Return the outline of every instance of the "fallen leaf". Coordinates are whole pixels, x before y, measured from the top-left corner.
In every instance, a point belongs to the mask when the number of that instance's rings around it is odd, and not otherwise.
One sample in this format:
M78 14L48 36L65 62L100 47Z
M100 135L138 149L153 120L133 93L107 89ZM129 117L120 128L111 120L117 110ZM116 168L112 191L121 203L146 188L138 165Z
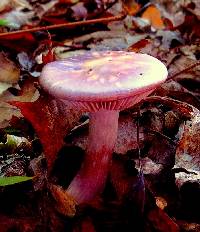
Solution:
M122 162L117 160L113 160L111 167L110 173L111 177L111 182L114 187L115 190L117 195L118 199L123 199L128 192L131 187L131 184L135 182L133 181L136 181L136 177L132 177L128 176L128 175L125 170L124 166ZM135 168L133 167L132 167L133 169Z
M30 59L30 58L26 52L21 52L17 55L17 59L18 59L20 66L21 64L21 69L25 71L29 71L30 72L34 64L34 61Z
M58 211L62 214L66 216L73 217L75 215L76 211L77 202L69 195L68 195L66 191L59 186L54 185L50 185L51 194L52 194L56 202L56 207Z
M29 166L29 170L30 170L32 175L36 176L36 178L34 178L33 183L34 190L36 191L44 189L44 187L46 187L47 176L47 172L45 168L44 167L44 162L43 162L45 157L41 155L40 156L31 160Z
M200 150L200 116L199 112L196 112L196 115L190 120L185 123L180 129L180 139L176 152L176 165L179 165L179 167L187 168L192 169L198 171L200 171L200 155L198 151Z
M174 30L174 26L172 21L171 20L167 18L163 18L163 22L166 30L170 30L170 31Z
M150 43L150 41L146 39L143 39L135 43L128 48L128 51L135 52L141 52L139 51Z
M191 41L191 40L195 41L196 39L200 37L200 33L199 26L198 26L200 21L200 17L197 13L198 11L196 12L189 8L185 7L186 14L185 17L184 22L180 25L176 27L187 40Z
M164 28L164 24L162 19L161 16L160 10L154 5L149 5L151 6L148 6L146 10L144 12L141 17L145 19L149 20L150 24L155 28L158 29L162 29Z
M200 109L200 102L197 96L195 96L192 92L188 90L180 84L179 83L174 81L170 81L163 84L158 90L159 95L162 96L166 96L182 101L194 106L195 107L198 109Z
M71 8L73 12L73 17L77 20L83 20L87 18L88 13L86 7L85 7L83 2L78 2L78 3L71 7Z
M128 15L132 15L132 16L136 14L139 10L141 8L140 3L139 5L136 1L132 0L122 0L122 5L125 11Z
M11 7L11 0L1 0L0 5L0 12L7 10L9 10Z
M31 33L25 32L27 33L22 33L14 35L7 35L5 36L0 38L0 42L1 46L3 46L7 48L11 49L18 52L23 52L21 51L29 52L33 51L33 50L36 46L39 41L37 41Z
M56 57L54 52L52 48L53 45L52 42L50 33L48 33L48 39L46 41L47 50L46 54L42 54L42 60L44 65L48 63L52 62L56 60Z
M21 176L12 176L10 177L0 177L0 186L4 186L11 185L27 181L33 179L33 177Z
M142 165L142 169L144 174L147 175L157 175L162 171L163 167L162 165L158 163L158 164L152 161L150 158L146 157L144 158L139 159L141 160L135 160L136 164L136 168L139 169L139 165Z
M9 104L5 102L0 101L0 128L4 128L10 125L10 120L11 120L13 116L20 117L22 116L20 112L16 107L12 106Z
M173 40L177 41L180 45L185 43L184 42L184 41L180 34L176 31L164 30L158 30L156 34L157 37L161 37L162 39L162 49L167 50L169 50L171 48L172 42Z
M20 74L20 71L16 65L10 60L8 58L2 51L0 54L0 82L6 83L9 84L14 84L18 82Z
M77 122L81 114L81 112L72 108L57 100L51 97L46 94L42 94L39 99L34 102L12 102L12 106L13 105L19 108L26 119L30 121L42 143L45 155L48 165L49 172L52 168L58 152L64 144L64 137L73 127Z
M162 210L164 210L167 206L167 202L163 197L157 196L156 199L156 205Z
M2 18L8 21L11 28L12 27L14 29L19 29L21 26L31 23L31 19L33 18L34 14L34 12L25 12L21 11L21 9L19 8L17 8L11 11L0 15L0 18Z
M199 152L200 148L200 115L198 111L197 111L195 116L190 120L180 127L179 133L180 139L176 150L175 163L175 168L181 168L182 171L175 173L177 186L180 187L185 183L190 182L194 183L195 182L200 184L200 156Z
M196 223L191 223L186 221L180 220L177 221L177 222L181 229L186 232L199 232L200 230L200 224Z

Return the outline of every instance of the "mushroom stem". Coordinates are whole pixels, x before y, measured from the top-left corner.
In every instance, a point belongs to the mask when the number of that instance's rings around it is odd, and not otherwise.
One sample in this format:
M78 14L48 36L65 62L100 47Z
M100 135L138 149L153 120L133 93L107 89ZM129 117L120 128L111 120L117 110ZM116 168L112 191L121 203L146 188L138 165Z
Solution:
M101 110L97 112L91 113L90 118L89 131L88 146L85 158L80 170L79 171L72 181L67 190L67 193L71 195L79 204L85 202L90 201L93 197L99 193L101 193L105 185L106 180L111 161L112 154L115 143L117 137L118 123L119 111L111 110Z

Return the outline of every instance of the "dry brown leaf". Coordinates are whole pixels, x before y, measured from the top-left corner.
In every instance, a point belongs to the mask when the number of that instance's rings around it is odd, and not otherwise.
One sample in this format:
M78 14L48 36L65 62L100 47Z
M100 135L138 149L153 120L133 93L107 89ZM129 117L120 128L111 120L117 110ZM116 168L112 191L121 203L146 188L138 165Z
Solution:
M199 232L200 230L200 224L196 223L190 223L186 221L180 220L177 221L177 222L181 229L186 232Z
M75 200L74 200L72 196L68 195L66 191L59 186L53 185L51 185L50 188L51 192L53 196L56 201L57 204L56 205L57 210L62 214L66 216L72 217L74 216L76 212L76 208L77 204Z
M132 16L136 14L139 10L141 7L136 1L132 0L122 0L122 4L123 8L128 15L132 15Z
M0 12L6 10L10 9L11 1L12 0L1 0L0 3Z
M18 82L20 74L20 71L14 63L10 60L7 57L2 51L0 54L0 82L6 83L9 84L14 84Z
M179 132L180 136L180 140L176 151L175 164L175 168L181 168L182 172L175 173L176 177L176 183L180 188L184 183L189 182L196 182L200 183L200 152L199 154L200 148L200 115L199 111L197 111L195 116L189 121L188 121L181 127Z
M160 209L164 210L167 206L167 201L162 197L158 196L154 198L156 198L156 204Z
M5 102L0 101L0 128L4 128L10 125L10 120L11 120L13 116L20 117L22 116L20 112L16 107L12 106L9 104Z
M14 101L10 103L19 108L26 119L32 123L32 125L36 132L43 146L44 152L47 159L49 173L52 168L56 159L56 155L64 144L64 136L74 127L82 113L80 110L72 108L69 104L68 106L61 101L57 100L45 93L41 93L40 97L36 101L32 102L28 102Z

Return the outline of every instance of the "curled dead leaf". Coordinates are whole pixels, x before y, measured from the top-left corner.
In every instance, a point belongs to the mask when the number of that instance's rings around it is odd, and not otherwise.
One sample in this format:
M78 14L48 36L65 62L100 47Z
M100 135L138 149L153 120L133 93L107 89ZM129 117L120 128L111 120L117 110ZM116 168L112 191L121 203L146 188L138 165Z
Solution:
M157 196L156 199L156 204L160 209L164 210L167 206L167 202L163 197Z
M157 29L162 29L164 28L164 24L162 18L161 19L161 14L158 8L154 5L150 5L144 12L142 15L142 18L149 20L152 26Z
M10 60L8 58L2 51L0 54L0 82L6 83L9 84L13 84L17 83L19 79L20 71L14 63Z
M59 186L53 185L54 184L50 185L50 190L57 204L56 205L57 211L66 216L73 217L76 213L76 209L77 203L72 196L68 195L66 191Z
M10 103L20 109L22 114L27 120L31 122L43 146L45 157L47 159L49 174L52 168L58 152L64 144L64 137L74 126L77 122L82 113L81 111L76 110L70 106L68 107L58 100L56 100L47 94L41 93L40 97L36 101L32 102L25 102L15 101Z
M190 120L187 121L179 130L180 140L178 146L176 150L175 162L175 166L176 168L180 168L186 171L179 172L175 174L176 178L176 183L180 188L184 183L189 182L196 182L200 184L200 156L199 152L200 148L200 115L199 111L197 111L195 116Z

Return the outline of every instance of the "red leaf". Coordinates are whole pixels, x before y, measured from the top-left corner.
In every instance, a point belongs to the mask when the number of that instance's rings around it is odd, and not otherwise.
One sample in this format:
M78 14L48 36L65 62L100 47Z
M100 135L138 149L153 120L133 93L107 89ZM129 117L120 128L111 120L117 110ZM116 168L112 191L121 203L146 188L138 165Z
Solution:
M50 33L48 33L48 40L46 41L47 45L48 52L46 52L48 53L44 55L43 53L42 58L42 60L44 64L46 64L56 60L55 54L53 50L52 49L53 45L52 47L52 41Z
M27 33L22 33L14 35L15 34L10 35L6 35L6 36L0 38L0 45L7 47L10 49L12 49L18 52L26 51L29 52L32 50L36 47L38 42L31 33L25 32Z
M150 40L145 39L141 39L141 40L135 43L128 48L128 51L136 52L140 52L141 49L145 47L149 44L150 44Z
M175 30L173 23L170 19L166 18L163 18L163 22L165 26L166 31L167 30L171 30L171 31Z
M54 17L43 17L43 19L42 20L47 22L51 24L55 24L53 25L58 24L66 23L70 22L65 20L66 19L62 19Z
M48 53L44 55L43 53L42 58L43 64L46 64L56 60L54 52L53 53L52 49L49 49Z
M34 37L31 33L27 32L23 32L25 33L15 34L9 35L9 34L5 36L4 35L4 39L8 40L12 40L13 43L13 40L19 40L24 39L31 42L34 41L35 41L35 38Z
M64 105L62 102L58 101L51 97L43 93L37 101L33 102L11 102L11 104L19 108L26 119L30 121L42 143L44 152L46 156L49 171L51 170L57 154L60 149L64 144L63 139L66 134L74 125L77 121L80 115L80 111L76 111L73 109Z
M196 12L189 8L184 8L186 12L185 18L183 23L175 28L176 29L177 29L188 39L192 39L190 38L196 39L200 37L200 30L199 26L200 18L197 14L196 16Z
M128 15L133 15L131 16L135 15L140 9L141 7L142 6L135 1L133 0L122 0L122 4L123 8Z

